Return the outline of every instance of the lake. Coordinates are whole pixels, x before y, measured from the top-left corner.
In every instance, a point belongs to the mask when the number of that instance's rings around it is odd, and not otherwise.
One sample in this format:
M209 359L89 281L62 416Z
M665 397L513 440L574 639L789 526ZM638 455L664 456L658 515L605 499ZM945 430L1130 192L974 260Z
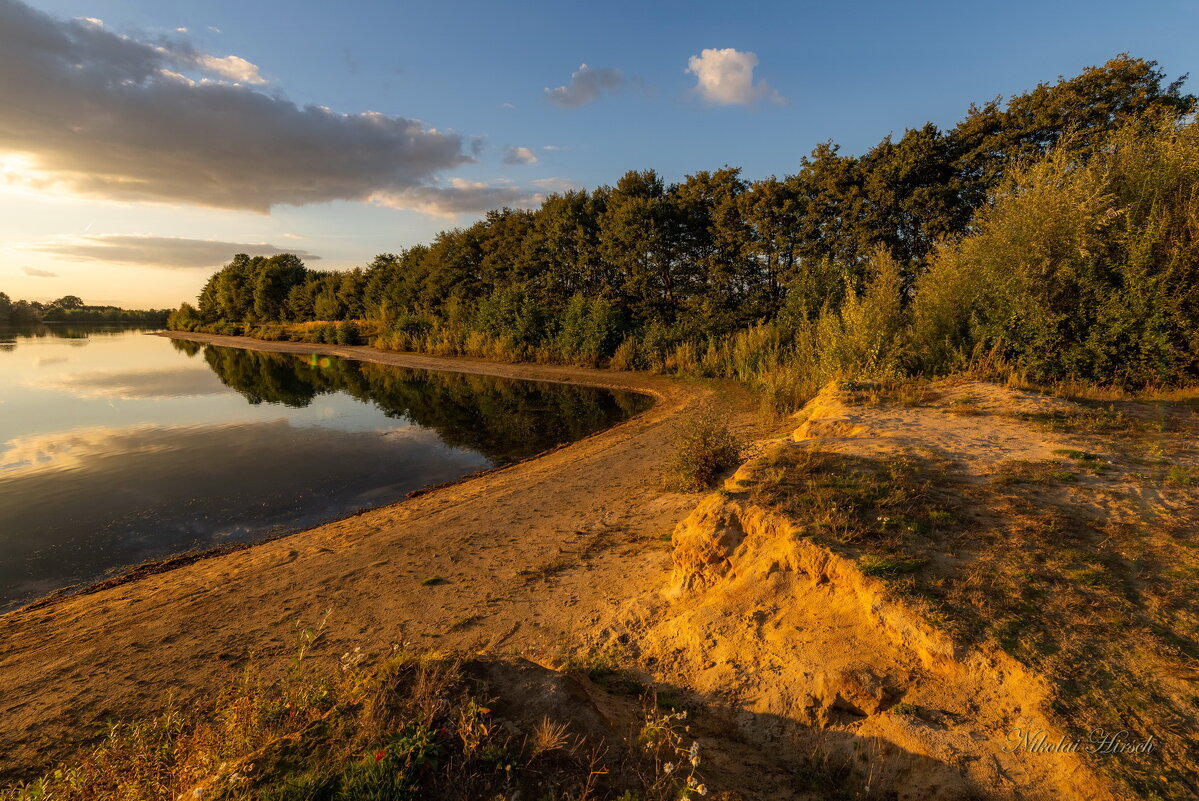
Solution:
M258 352L169 339L122 326L42 326L20 329L0 328L0 611L70 585L93 581L132 565L187 551L268 538L404 499L406 493L528 457L617 423L651 405L645 396L577 386L408 369L332 357Z

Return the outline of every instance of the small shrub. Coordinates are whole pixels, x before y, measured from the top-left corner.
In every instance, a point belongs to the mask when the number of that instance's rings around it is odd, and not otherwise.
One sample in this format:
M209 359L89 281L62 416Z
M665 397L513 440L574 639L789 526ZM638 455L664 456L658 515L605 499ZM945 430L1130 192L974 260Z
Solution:
M680 428L675 452L667 468L664 484L666 489L681 492L700 491L714 487L721 475L739 464L742 450L742 445L723 421L718 420L713 412L709 410L701 413Z
M361 344L362 340L361 333L357 323L351 320L344 320L337 327L335 336L336 344L352 346Z

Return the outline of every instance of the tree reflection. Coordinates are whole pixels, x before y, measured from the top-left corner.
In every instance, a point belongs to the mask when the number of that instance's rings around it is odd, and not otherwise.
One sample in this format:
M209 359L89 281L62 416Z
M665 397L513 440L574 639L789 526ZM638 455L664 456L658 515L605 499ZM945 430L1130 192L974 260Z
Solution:
M508 463L583 437L648 408L652 401L638 394L569 385L527 381L488 376L427 371L320 356L304 356L203 345L204 359L224 384L242 394L251 404L275 403L297 408L308 406L318 395L342 392L379 408L384 414L435 430L446 444L479 452L497 464Z

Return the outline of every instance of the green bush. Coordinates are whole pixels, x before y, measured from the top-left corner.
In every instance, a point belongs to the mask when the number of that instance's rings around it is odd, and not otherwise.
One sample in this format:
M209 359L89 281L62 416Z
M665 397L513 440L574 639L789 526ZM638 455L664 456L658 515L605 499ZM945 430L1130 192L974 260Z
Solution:
M357 323L351 320L345 320L337 325L335 337L336 339L336 344L353 346L362 344L362 337Z
M953 369L984 353L1007 363L1032 380L1042 382L1069 380L1113 384L1128 388L1187 382L1199 374L1199 201L1199 123L1178 126L1170 122L1147 134L1142 126L1122 129L1090 159L1082 159L1065 144L1041 161L1025 166L1000 190L992 207L977 214L974 233L940 251L918 284L913 313L913 338L922 350L921 367L932 373Z
M664 485L667 490L683 492L700 491L714 487L722 475L738 465L741 458L742 444L731 432L726 423L719 419L712 410L704 410L683 424L678 431L674 453L666 469Z

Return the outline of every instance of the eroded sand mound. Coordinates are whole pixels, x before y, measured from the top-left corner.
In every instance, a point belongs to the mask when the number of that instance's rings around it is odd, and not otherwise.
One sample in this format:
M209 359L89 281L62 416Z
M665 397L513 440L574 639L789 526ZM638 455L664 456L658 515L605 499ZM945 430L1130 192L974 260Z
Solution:
M981 797L1114 799L1104 780L1079 755L1014 753L1007 749L1010 731L1044 732L1054 741L1063 733L1047 713L1050 693L1045 681L996 648L966 645L939 627L919 602L898 597L883 581L865 574L857 561L820 542L819 531L805 530L802 515L789 514L774 489L785 466L820 452L865 459L915 453L948 461L962 480L980 482L1006 462L1045 460L1072 443L1006 415L1060 410L1064 403L987 384L958 384L952 396L969 397L971 406L1004 410L1005 416L949 413L953 400L904 408L887 402L852 405L854 393L830 386L794 418L794 431L770 443L679 524L672 537L674 572L664 597L632 605L613 630L628 635L663 676L674 677L707 697L723 699L740 710L739 733L801 768L814 760L840 760L858 765L859 786L878 796L912 799ZM830 527L838 525L835 510L825 512ZM792 796L809 797L799 781Z

